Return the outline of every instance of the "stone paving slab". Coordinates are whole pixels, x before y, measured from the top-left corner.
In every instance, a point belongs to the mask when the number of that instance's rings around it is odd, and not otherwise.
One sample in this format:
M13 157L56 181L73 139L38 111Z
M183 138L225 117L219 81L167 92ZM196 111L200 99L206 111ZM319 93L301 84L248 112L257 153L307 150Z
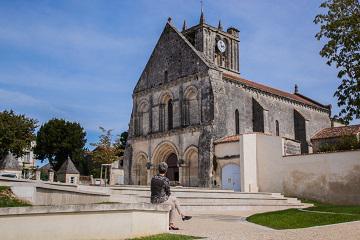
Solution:
M206 213L193 213L193 220L182 222L179 218L176 224L181 229L178 231L170 231L173 233L196 236L203 237L207 239L246 240L319 240L360 240L360 221L323 226L299 229L283 230L275 230L245 221L245 217L259 212L228 212Z

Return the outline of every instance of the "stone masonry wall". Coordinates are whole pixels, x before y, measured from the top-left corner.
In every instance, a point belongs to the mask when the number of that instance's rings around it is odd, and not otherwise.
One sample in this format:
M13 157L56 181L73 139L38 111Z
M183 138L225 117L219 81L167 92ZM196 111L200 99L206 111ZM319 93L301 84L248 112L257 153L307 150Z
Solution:
M235 110L239 109L240 129L240 133L253 133L253 122L252 118L253 114L252 109L252 102L254 98L265 110L264 123L265 133L275 135L276 133L276 128L275 121L279 120L279 130L280 136L292 139L295 137L294 128L294 110L298 111L308 121L307 132L307 139L310 143L310 137L314 135L318 130L331 126L331 124L328 112L323 111L275 96L246 88L235 82L226 80L221 83L217 79L217 90L214 90L215 108L219 110L215 112L215 125L218 130L216 135L219 137L235 134Z

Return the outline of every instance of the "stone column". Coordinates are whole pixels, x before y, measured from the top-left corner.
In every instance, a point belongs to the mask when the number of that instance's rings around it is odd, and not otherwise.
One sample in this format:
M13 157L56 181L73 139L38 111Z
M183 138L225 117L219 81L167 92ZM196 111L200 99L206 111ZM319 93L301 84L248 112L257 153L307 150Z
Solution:
M149 133L152 133L153 131L153 97L151 93L149 101L149 110L148 108L149 116Z
M184 86L180 85L179 90L179 111L180 115L179 119L180 123L179 126L183 126L184 124L184 116L185 118L184 114L183 109L184 111L183 106L183 87Z
M183 185L183 181L182 177L183 175L182 170L183 172L182 168L183 170L182 166L179 166L179 179L180 185Z
M41 174L40 170L37 169L36 172L36 180L39 181L41 180Z
M147 185L150 185L151 183L151 170L149 169L147 169Z
M49 172L49 180L50 182L54 182L54 171L50 169Z

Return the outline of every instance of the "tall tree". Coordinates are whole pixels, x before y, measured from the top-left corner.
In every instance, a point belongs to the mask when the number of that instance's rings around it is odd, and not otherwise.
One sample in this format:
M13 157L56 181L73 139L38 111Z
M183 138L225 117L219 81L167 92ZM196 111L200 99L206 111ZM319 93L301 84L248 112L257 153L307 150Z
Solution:
M102 132L97 143L92 143L90 144L96 148L91 152L91 172L94 176L98 177L100 172L101 164L109 164L117 160L118 159L117 150L114 146L112 140L112 130L107 130L103 127L99 127L100 131Z
M316 39L327 41L320 52L321 57L327 58L327 64L332 65L334 64L339 71L337 76L341 79L341 83L334 95L338 98L338 105L341 109L338 117L347 123L355 118L360 119L360 5L359 0L327 0L319 6L325 10L325 13L317 15L314 20L314 24L320 24L320 30L316 35Z
M118 156L122 156L124 155L124 151L126 146L128 136L128 132L126 131L125 131L118 135L117 134L117 138L115 140L114 146L117 150L117 154Z
M69 156L73 160L75 164L79 166L79 162L83 160L84 154L84 148L86 141L86 133L79 123L66 121L63 119L50 119L47 123L43 124L37 134L36 141L36 146L34 149L34 153L36 154L37 158L41 160L48 159L50 163L56 171L58 170L62 164L67 158Z
M37 120L29 118L24 115L18 115L12 111L6 111L0 112L0 160L4 157L10 152L18 157L23 155L25 150L30 149L32 140L35 140L35 136L34 132L37 126Z

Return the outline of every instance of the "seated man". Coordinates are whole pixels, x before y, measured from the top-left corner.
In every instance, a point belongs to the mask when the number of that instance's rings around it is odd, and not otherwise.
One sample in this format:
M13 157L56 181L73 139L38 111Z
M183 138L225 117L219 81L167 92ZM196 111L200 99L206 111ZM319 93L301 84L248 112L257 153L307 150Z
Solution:
M183 221L188 220L192 218L191 216L185 216L180 209L180 205L176 197L171 195L170 188L170 183L169 179L165 175L169 166L165 162L161 162L158 169L159 173L152 178L151 183L151 203L156 204L167 204L171 206L171 209L169 215L169 230L180 230L174 224L175 208L179 214L182 218Z

